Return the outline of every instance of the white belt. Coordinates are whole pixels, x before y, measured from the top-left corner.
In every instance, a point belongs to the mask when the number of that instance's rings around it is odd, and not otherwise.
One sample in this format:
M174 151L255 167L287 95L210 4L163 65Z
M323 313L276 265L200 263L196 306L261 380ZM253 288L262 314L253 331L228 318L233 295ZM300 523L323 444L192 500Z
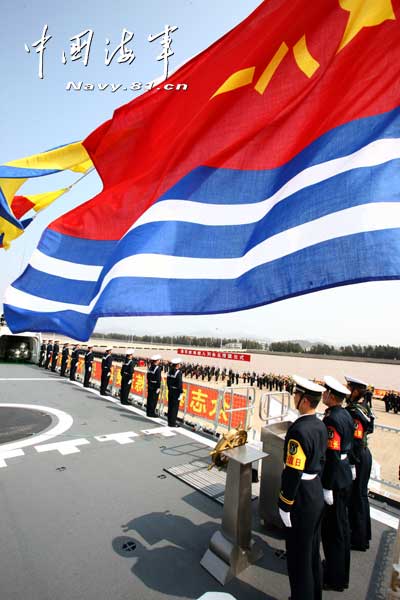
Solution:
M303 472L301 478L301 479L306 480L312 480L316 478L317 476L317 474L311 474Z
M348 457L347 454L341 454L341 460L344 460Z

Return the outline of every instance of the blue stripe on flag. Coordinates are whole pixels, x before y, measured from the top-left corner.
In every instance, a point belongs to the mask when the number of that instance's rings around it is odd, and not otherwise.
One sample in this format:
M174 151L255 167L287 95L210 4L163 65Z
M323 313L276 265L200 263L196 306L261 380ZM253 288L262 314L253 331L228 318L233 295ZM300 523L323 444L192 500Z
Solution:
M398 229L347 236L319 244L253 269L238 279L219 280L136 278L117 278L108 285L90 316L69 310L52 313L39 313L4 305L6 319L13 331L38 330L65 333L78 340L87 340L98 317L109 316L176 314L204 314L221 313L252 308L299 295L337 286L366 281L398 279L400 271L400 239ZM342 261L343 253L352 258L347 262ZM135 308L131 305L135 297Z
M201 166L191 172L184 177L165 193L158 201L169 199L190 199L191 201L221 204L231 204L236 202L247 203L257 202L270 196L297 174L305 168L344 156L355 152L364 146L377 139L388 139L400 137L400 108L389 112L347 123L330 131L319 138L290 161L281 167L265 171L247 171L207 167ZM236 191L232 199L232 190ZM247 185L251 179L251 186Z
M221 280L134 278L125 277L112 280L102 294L94 310L95 317L106 316L180 314L204 314L221 313L252 308L295 296L336 286L382 279L398 279L400 272L400 238L398 229L394 229L353 235L335 239L305 249L253 269L237 279ZM344 255L350 258L346 261L342 260Z
M355 169L304 189L276 204L265 217L255 223L231 226L213 226L177 221L153 222L144 224L130 231L119 243L112 256L112 264L128 256L145 253L162 254L203 258L229 258L242 256L252 248L268 238L291 228L347 208L372 203L400 201L400 160L395 160L376 167ZM237 191L233 185L230 189L232 204L241 199L236 196ZM247 179L247 185L251 187L252 173L242 173L242 182Z
M84 341L88 340L96 324L97 318L85 315L84 317L79 313L69 310L51 313L40 313L28 310L21 309L4 304L4 314L6 315L7 323L14 333L19 333L27 331L37 331L63 334L68 330L68 336L76 340Z
M56 300L62 302L84 305L89 304L94 294L98 284L97 282L73 280L45 273L34 268L29 264L21 276L13 285L15 288L29 293L49 300Z
M32 169L28 168L5 165L0 165L0 178L21 178L25 179L26 178L37 177L41 176L48 175L60 172L60 169Z
M117 241L111 240L94 240L74 237L59 233L48 228L44 232L39 242L38 249L46 255L59 259L76 263L95 266L102 266L116 245Z
M1 188L0 189L0 217L1 217L18 228L23 229L21 222L17 219L15 217L12 212L5 196Z

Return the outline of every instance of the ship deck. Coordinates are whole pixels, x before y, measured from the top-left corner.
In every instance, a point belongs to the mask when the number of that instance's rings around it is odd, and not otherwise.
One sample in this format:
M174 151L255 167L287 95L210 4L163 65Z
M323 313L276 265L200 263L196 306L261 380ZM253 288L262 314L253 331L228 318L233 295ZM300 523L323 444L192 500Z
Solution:
M195 599L208 591L228 592L238 600L285 600L290 593L285 560L281 554L284 544L279 534L264 531L258 517L258 500L252 501L254 538L262 548L264 556L223 588L200 564L212 534L219 528L223 509L220 503L189 486L165 470L191 462L207 460L210 446L209 439L184 428L169 430L162 420L149 419L138 408L121 406L116 399L100 397L97 391L89 390L35 366L3 363L0 368L0 500L2 509L0 523L0 575L2 600L129 600ZM352 553L350 588L345 593L324 592L324 598L363 599L383 598L388 585L393 548L399 516L396 509L373 501L373 540L368 553Z

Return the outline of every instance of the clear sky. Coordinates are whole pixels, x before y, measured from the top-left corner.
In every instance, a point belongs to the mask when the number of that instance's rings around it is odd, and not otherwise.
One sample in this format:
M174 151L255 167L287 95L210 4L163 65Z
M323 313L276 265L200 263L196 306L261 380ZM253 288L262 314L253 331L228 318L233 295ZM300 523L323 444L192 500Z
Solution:
M148 35L159 33L166 24L178 26L178 30L172 34L174 55L169 62L173 69L208 46L242 20L259 4L260 0L145 0L116 0L108 3L91 0L56 3L49 0L37 0L33 2L3 0L0 69L2 80L0 99L2 107L0 159L2 163L84 138L101 123L110 118L114 109L136 97L140 93L121 89L135 81L145 83L162 75L163 64L155 60L162 50L159 41L148 42ZM124 331L128 333L170 335L179 334L221 336L249 336L261 339L306 339L327 341L334 344L349 343L400 345L400 282L373 282L332 289L237 313L199 317L155 317L99 319L98 331ZM17 240L7 252L0 250L0 300L7 285L21 273L34 249L45 226L61 214L93 196L102 188L96 173L92 173L51 207L39 215L27 232ZM129 45L137 57L131 64L117 64L117 56L109 66L105 65L105 49L112 51L119 45L123 28L135 33ZM77 174L66 173L30 181L22 188L21 193L37 193L65 186L77 179ZM88 29L94 32L87 66L69 59L70 38ZM68 81L98 84L123 84L119 91L66 91ZM45 23L50 37L44 54L43 79L38 78L39 57L32 44L40 38ZM63 50L67 59L66 65L61 60ZM25 43L30 49L30 54L25 51Z

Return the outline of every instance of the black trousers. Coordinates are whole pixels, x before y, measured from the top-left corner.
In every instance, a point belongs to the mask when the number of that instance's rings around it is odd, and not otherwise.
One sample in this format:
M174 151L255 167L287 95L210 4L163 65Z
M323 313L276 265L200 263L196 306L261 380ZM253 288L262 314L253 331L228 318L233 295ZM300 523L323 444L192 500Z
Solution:
M159 393L155 390L160 389L154 386L150 385L148 387L148 394L147 399L146 412L147 416L155 416L155 412L158 401Z
M84 387L89 387L90 380L92 371L92 367L91 365L88 367L85 366L84 383L83 382Z
M60 375L61 376L65 376L65 373L67 365L67 361L62 360L61 364Z
M360 550L365 550L369 548L369 542L371 539L371 527L370 510L368 496L368 483L371 471L372 463L372 457L368 447L361 449L359 456L359 461L356 465L356 479L353 483L350 503L349 508L349 516L351 535L351 545Z
M73 361L71 361L70 371L70 375L69 377L71 381L75 381L75 377L77 368L77 362Z
M122 378L121 381L120 394L120 398L121 404L129 404L128 400L129 396L130 389L132 381L131 379Z
M179 398L180 394L179 390L172 389L168 389L168 425L174 427L176 424L177 416L179 408Z
M109 383L111 373L109 372L102 372L101 377L100 395L106 395L107 388Z
M51 359L51 356L49 355L50 356L46 356L45 362L44 364L44 368L46 369L50 368L49 367Z
M321 522L324 506L322 486L319 476L313 480L302 480L297 491L295 503L291 512L292 528L286 528L287 565L291 591L291 600L322 600L322 568L319 548L320 544L320 536Z
M43 367L44 360L45 358L45 354L41 352L40 354L38 366L41 367Z
M330 506L326 505L324 511L322 522L321 534L325 558L324 567L324 583L330 586L348 588L350 569L350 530L348 510L351 494L352 485L340 490L333 490L334 505Z

